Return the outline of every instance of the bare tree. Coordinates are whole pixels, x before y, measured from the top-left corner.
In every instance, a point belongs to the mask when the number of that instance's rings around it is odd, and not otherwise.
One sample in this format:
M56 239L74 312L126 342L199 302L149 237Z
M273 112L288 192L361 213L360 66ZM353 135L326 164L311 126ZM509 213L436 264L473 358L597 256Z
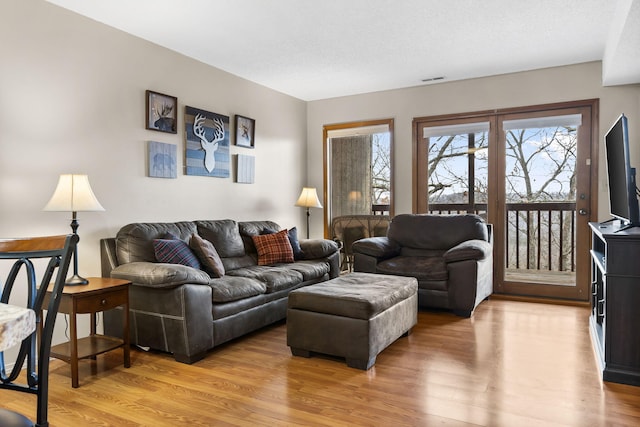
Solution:
M372 203L377 204L388 204L389 200L391 177L391 157L389 136L388 132L383 134L374 134L372 141L372 161L371 165L372 187L373 198Z
M564 201L576 201L576 182L575 169L577 142L576 127L561 127L509 130L506 134L506 166L505 177L507 203L534 203ZM471 199L476 203L487 203L487 132L477 134L434 137L430 138L428 154L428 193L429 203L444 203L467 204ZM546 243L538 241L538 231L541 226L553 231L539 238L551 239L554 253L571 250L572 244L568 240L573 239L571 224L572 217L565 215L560 219L549 215L532 218L522 211L517 223L527 225L526 231L516 230L516 221L515 215L508 218L508 226L516 232L525 233L521 241L529 243L526 255L529 264L541 265L535 245ZM569 268L572 261L568 251L552 258L562 260L563 265L555 266L560 270ZM475 166L473 183L469 170ZM516 249L515 242L510 242L510 248Z

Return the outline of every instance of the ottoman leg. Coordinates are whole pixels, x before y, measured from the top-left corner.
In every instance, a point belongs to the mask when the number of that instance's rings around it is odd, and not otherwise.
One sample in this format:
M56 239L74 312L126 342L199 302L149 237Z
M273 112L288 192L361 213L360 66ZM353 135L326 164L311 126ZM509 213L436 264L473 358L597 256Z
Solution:
M402 337L406 337L410 335L412 332L412 328L409 328L402 336Z
M358 359L346 358L346 360L347 366L353 368L363 370L367 370L371 368L375 363L376 359L376 355L367 360L363 359Z
M298 348L291 347L291 352L293 356L295 356L309 358L311 357L311 353L310 351Z

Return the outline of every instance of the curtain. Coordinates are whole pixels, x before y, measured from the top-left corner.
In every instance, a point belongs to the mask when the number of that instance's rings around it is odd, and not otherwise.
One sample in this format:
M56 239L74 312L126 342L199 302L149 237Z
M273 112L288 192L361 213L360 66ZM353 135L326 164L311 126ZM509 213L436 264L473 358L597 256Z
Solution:
M331 139L331 195L332 217L359 214L371 214L372 192L371 160L372 156L372 135L358 135Z

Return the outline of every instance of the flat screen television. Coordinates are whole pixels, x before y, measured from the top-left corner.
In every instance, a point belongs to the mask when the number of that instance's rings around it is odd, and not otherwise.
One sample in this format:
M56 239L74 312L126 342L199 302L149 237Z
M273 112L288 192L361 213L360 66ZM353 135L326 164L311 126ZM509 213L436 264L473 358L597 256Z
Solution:
M640 226L639 210L635 176L635 168L631 167L630 161L628 127L627 117L622 114L608 131L605 136L606 156L606 161L608 181L610 213L614 218L623 221L620 230L632 227Z

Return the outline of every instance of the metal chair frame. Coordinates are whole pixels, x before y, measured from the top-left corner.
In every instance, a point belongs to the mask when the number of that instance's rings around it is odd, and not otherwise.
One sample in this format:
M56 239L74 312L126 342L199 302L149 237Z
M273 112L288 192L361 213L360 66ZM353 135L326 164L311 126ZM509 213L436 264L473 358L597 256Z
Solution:
M17 278L23 269L27 279L27 307L35 311L37 324L36 331L23 340L11 372L7 376L4 357L4 352L0 352L0 389L5 389L33 394L37 395L36 427L48 427L48 403L49 363L53 331L68 270L78 239L77 235L67 235L13 239L0 239L0 260L14 260L0 295L0 302L8 303ZM50 258L38 286L36 268L32 260ZM18 418L26 418L11 411L3 410L0 413L0 425L4 425L3 420L5 416L14 421ZM48 306L43 307L45 295L53 280L54 284ZM24 366L26 370L26 384L16 382ZM47 316L42 318L44 308Z

